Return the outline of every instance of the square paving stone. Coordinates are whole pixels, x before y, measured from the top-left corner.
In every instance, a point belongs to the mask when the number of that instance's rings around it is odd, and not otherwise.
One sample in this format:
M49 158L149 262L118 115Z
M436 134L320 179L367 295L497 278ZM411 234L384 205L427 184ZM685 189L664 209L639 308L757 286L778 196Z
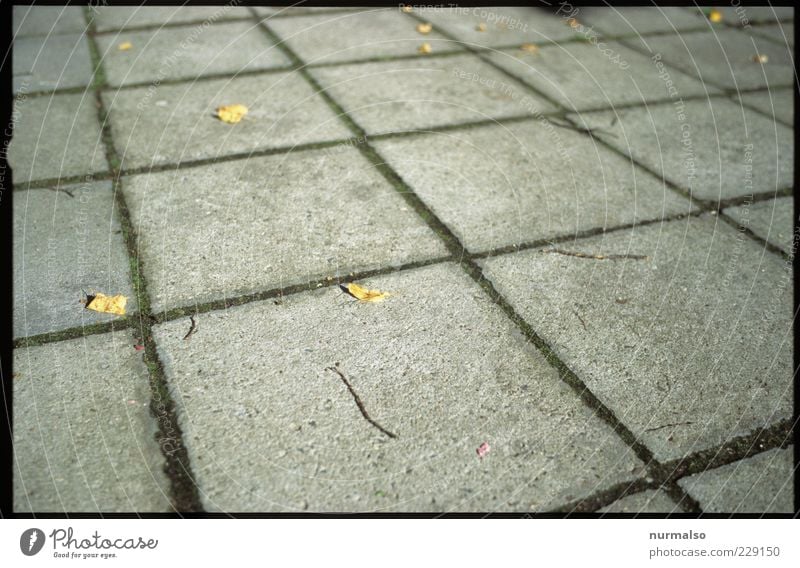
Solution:
M351 271L377 269L447 255L444 245L361 154L351 146L256 158L125 178L124 189L138 235L154 309L161 310L307 282L327 277L335 278Z
M792 250L794 225L793 220L794 198L789 196L731 208L723 210L729 216L741 225L746 227L758 236L781 248L786 254L792 254Z
M649 490L627 496L620 499L608 506L598 510L599 513L631 513L635 514L646 513L683 513L682 509L662 490Z
M118 33L96 36L103 61L103 66L110 85L114 86L144 83L152 80L156 86L164 79L191 79L205 75L232 74L247 71L272 69L289 66L289 61L280 49L274 46L262 30L252 22L242 22L222 23L199 29L195 26L170 27L157 30ZM132 47L124 52L118 48L122 42L132 42Z
M544 11L528 7L494 6L490 7L461 7L457 8L421 7L415 9L414 13L433 24L434 30L439 29L470 47L507 47L524 43L547 43L574 39L577 33L566 23L566 19L555 16Z
M794 513L793 485L795 473L793 465L793 446L786 449L773 449L749 458L692 476L681 479L677 482L693 497L699 502L704 512L715 513Z
M157 425L149 409L151 398L146 365L133 347L135 340L128 330L14 350L14 509L15 513L116 512L166 512L170 510L169 485L163 470L164 460L155 437Z
M551 250L531 250L485 260L486 275L530 325L603 403L662 461L680 458L781 420L792 415L792 285L782 285L783 260L714 216L701 216L627 230L561 244ZM633 258L599 259L571 256L561 252L594 255L638 255Z
M700 18L683 8L675 7L605 7L587 6L578 8L578 13L574 16L580 24L594 31L584 32L584 35L602 34L608 36L617 36L647 34L659 32L670 32L703 29L707 29L708 25ZM561 13L568 13L566 9Z
M14 183L19 186L28 181L69 177L104 171L108 168L97 112L95 96L91 93L80 94L45 96L33 98L20 98L15 101L12 113L13 133L9 148L9 162L13 169Z
M469 251L476 252L584 231L661 218L689 211L689 201L664 186L663 182L631 165L630 161L593 142L588 136L555 126L543 120L531 120L506 126L495 125L458 131L377 141L375 145L383 157L461 240Z
M792 129L729 100L722 98L684 102L678 99L672 103L656 104L645 107L613 110L572 116L574 122L581 127L595 129L595 135L678 186L691 191L694 197L715 202L722 199L783 190L793 185L793 169L794 138Z
M761 26L750 28L749 32L758 36L770 39L780 44L784 45L794 46L794 28L792 23L786 23L782 24L779 23L772 25Z
M70 34L68 35L53 35L46 37L25 37L14 40L13 59L13 90L15 94L23 94L27 93L88 86L92 82L93 71L87 39L86 35Z
M267 20L267 24L306 64L313 65L322 63L347 62L368 59L419 55L418 48L425 42L430 44L434 52L455 51L461 49L457 43L446 39L434 30L425 36L414 29L418 23L394 9L377 9L360 12L352 12L285 18L274 18Z
M524 86L476 57L469 55L361 64L311 69L310 71L327 91L368 134L408 131L467 122L549 112L555 110L552 105L532 94Z
M45 36L82 33L86 28L86 23L82 7L52 6L13 6L13 32L16 39L25 36Z
M114 139L125 169L225 156L299 144L345 139L353 135L303 78L297 73L271 73L264 75L159 86L154 90L149 87L104 92L103 98L109 113ZM227 124L217 119L215 109L221 105L242 104L248 107L248 113L239 124Z
M112 320L121 317L87 310L80 302L88 294L99 292L109 295L123 294L128 297L127 313L135 312L137 305L131 282L128 257L116 211L110 182L85 183L77 185L17 191L14 196L14 337L20 337L45 333Z
M180 423L207 511L459 511L548 510L643 474L643 465L602 420L586 407L505 316L457 265L447 263L371 279L362 284L393 293L382 303L361 303L332 287L285 297L280 306L268 301L199 315L197 333L184 342L188 321L183 319L156 326L154 332L178 409ZM337 364L370 417L397 438L391 438L366 421L344 381L328 368ZM491 449L481 460L476 451L485 441Z
M600 42L596 45L589 43L572 43L556 46L546 46L534 54L519 49L493 52L489 56L494 62L538 89L542 93L570 110L610 107L621 104L632 104L669 99L669 94L662 79L649 59L617 42ZM698 95L722 92L712 87L706 86L692 77L676 71L673 75L675 85L683 95Z
M766 87L773 88L791 86L795 79L792 55L792 50L771 40L736 29L724 28L706 32L685 33L623 40L626 44L641 51L651 58L660 55L663 62L698 78L710 85L731 89L752 89ZM767 56L768 61L762 64L753 59L760 55Z
M243 7L223 6L190 7L186 6L143 6L104 6L94 8L91 12L97 31L101 32L150 26L155 27L192 22L201 24L207 21L211 23L238 18L246 18L250 16L249 10Z
M773 117L789 126L793 126L794 122L794 94L792 90L772 90L768 92L745 93L738 96L743 104L759 110L768 116Z

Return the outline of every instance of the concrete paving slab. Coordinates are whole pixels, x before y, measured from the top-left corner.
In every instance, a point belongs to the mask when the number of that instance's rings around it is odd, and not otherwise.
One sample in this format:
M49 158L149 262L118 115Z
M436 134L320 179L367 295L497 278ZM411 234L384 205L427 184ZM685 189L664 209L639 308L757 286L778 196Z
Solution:
M692 476L681 479L677 482L693 497L698 500L704 512L715 513L786 513L790 514L794 512L793 483L795 472L793 466L793 449L791 445L786 449L775 449L764 452L752 457Z
M123 187L138 234L154 310L158 311L331 277L343 277L353 270L367 270L398 265L447 255L444 245L354 147L344 147L257 158L126 178Z
M131 282L128 258L122 235L110 182L87 183L51 189L47 188L17 191L14 197L14 305L13 324L15 337L34 335L112 320L121 317L87 310L80 302L89 294L99 292L109 295L123 294L128 297L127 313L135 313L137 305Z
M135 340L129 331L90 336L36 347L16 349L14 353L14 442L15 448L14 487L14 513L115 512L166 512L171 510L168 495L169 485L163 470L164 460L155 437L156 422L149 410L151 397L146 366L133 347Z
M779 247L788 254L792 252L794 224L793 220L794 198L789 196L726 209L723 212L741 225L746 227L758 236Z
M370 134L409 131L482 120L554 111L554 107L542 99L530 93L527 88L471 54L448 57L362 64L310 69L311 73L355 121Z
M245 71L264 70L289 66L289 61L280 49L273 45L262 30L252 22L241 22L221 23L204 28L200 26L185 26L165 28L153 31L121 32L97 37L105 72L110 85L115 86L143 83L153 80L155 87L167 77L171 79L192 79L206 75L223 74L234 74ZM124 51L118 48L125 41L133 44L132 48Z
M647 57L626 47L618 42L605 42L601 40L597 43L572 43L555 46L546 46L534 53L518 49L492 52L489 56L495 63L526 82L548 97L570 110L582 110L607 107L623 104L644 104L648 102L669 99L669 94L655 67ZM722 92L714 87L709 87L694 78L676 71L672 76L676 87L685 95L698 95Z
M396 9L376 9L364 11L314 15L288 18L271 18L266 23L306 64L313 65L322 63L345 62L388 57L418 55L418 48L425 42L430 44L434 52L457 51L461 49L457 43L446 39L435 30L425 35L416 31L417 22L401 13Z
M599 260L533 250L492 258L483 262L487 277L559 356L643 443L662 461L677 459L787 418L792 415L792 285L783 280L784 261L713 215L689 218L559 244L557 250L595 255L640 255L648 258Z
M642 492L627 496L620 499L608 506L598 510L598 513L631 513L635 514L648 513L659 513L663 514L676 513L683 513L682 509L662 490L648 490Z
M752 34L772 40L785 46L794 46L794 28L792 23L778 23L771 25L759 26L750 28L749 30Z
M605 228L689 212L689 201L664 186L662 182L631 165L629 161L592 141L590 137L536 119L506 126L495 125L460 131L376 141L375 146L383 157L450 228L471 253L594 229Z
M711 201L760 193L770 193L793 186L793 159L794 137L791 129L729 100L720 98L685 102L676 98L674 102L642 107L572 115L572 119L582 128L594 128L597 136L680 187L691 191L694 197Z
M247 8L227 5L221 6L149 6L140 5L136 6L97 6L91 12L97 31L101 32L142 27L161 27L165 25L170 25L186 23L197 23L201 24L207 21L211 24L216 22L239 18L248 18L250 14Z
M66 34L81 34L86 28L86 22L82 7L54 6L13 6L13 32L15 39L27 36L46 36Z
M574 17L584 26L599 34L606 36L619 36L707 29L709 24L684 8L676 7L656 7L651 6L631 7L613 7L585 6L578 8L578 13ZM590 31L586 31L584 35L592 35ZM567 14L567 10L561 12Z
M344 139L352 135L330 108L314 92L310 85L296 72L271 74L160 86L154 90L149 87L104 92L102 97L109 112L114 139L125 169L211 158L295 145ZM248 107L248 113L239 124L228 124L216 118L216 107L240 103Z
M520 6L463 7L453 8L445 8L437 6L422 6L414 9L416 15L432 23L435 29L440 29L469 47L508 47L525 43L539 43L543 44L574 39L577 35L564 19L542 10Z
M794 94L792 90L784 89L764 92L746 93L738 95L743 104L760 111L785 123L786 125L793 126L794 122Z
M32 98L21 97L15 100L12 108L13 133L9 148L9 162L12 167L15 185L20 186L25 182L33 180L62 178L104 171L108 169L93 93L46 96Z
M207 511L519 511L546 510L643 474L642 465L616 435L586 407L457 265L444 264L371 279L363 284L394 294L382 303L359 303L334 287L284 298L280 306L270 301L199 315L197 333L184 342L188 321L178 320L154 327L154 332L177 405L179 418ZM337 363L372 419L397 437L391 439L364 419L342 379L327 368ZM491 450L481 459L475 450L486 441Z
M758 35L749 34L746 30L721 28L706 32L687 33L621 40L625 43L652 58L660 54L662 61L711 85L729 89L744 89L788 87L794 83L795 79L791 49ZM755 59L759 56L766 56L767 62L762 64Z
M70 34L66 35L52 35L48 37L24 37L15 39L13 53L13 91L15 95L69 88L86 87L92 82L93 70L86 36L81 34Z

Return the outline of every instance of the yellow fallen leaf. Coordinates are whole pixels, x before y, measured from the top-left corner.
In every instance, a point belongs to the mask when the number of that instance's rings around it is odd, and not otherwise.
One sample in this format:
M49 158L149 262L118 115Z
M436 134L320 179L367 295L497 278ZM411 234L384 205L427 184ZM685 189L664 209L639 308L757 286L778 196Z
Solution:
M711 22L716 23L720 23L723 19L723 13L716 9L711 9L709 13L708 14L708 18Z
M482 22L477 25L476 30L477 31L481 32L485 32L487 28L485 23Z
M359 300L371 302L381 301L391 294L377 290L370 290L354 283L349 283L346 287L348 293Z
M763 64L768 62L768 56L765 54L758 54L753 56L753 58L752 58L754 62Z
M125 51L130 50L133 46L132 42L127 41L119 44L118 49L121 51Z
M432 24L428 23L419 23L416 27L416 31L419 33L424 35L430 33L432 29Z
M402 11L405 13L409 13L412 12L413 8L411 5L403 5L402 7Z
M428 54L432 52L432 49L430 44L426 42L419 46L418 51L419 53L424 54Z
M570 27L574 29L580 26L581 25L576 18L569 18L566 22L566 24Z
M522 50L531 53L538 53L539 49L537 45L530 43L525 43L520 46L521 51Z
M233 104L235 105L221 106L216 109L217 117L224 122L231 124L239 123L249 110L246 106L239 104Z
M114 314L119 315L125 315L125 308L128 298L122 295L108 296L98 292L95 296L90 296L90 301L87 303L86 308L97 312Z

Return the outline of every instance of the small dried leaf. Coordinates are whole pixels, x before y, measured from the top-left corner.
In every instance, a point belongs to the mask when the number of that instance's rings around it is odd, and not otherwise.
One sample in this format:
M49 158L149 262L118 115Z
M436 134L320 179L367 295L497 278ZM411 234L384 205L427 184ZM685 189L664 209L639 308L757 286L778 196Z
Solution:
M486 454L488 454L491 449L488 443L489 442L484 442L478 447L476 451L479 457L479 458L483 458Z
M231 124L239 123L249 110L246 106L239 104L233 104L235 105L221 106L216 109L217 117L224 122Z
M370 290L354 283L348 283L345 288L348 293L359 300L371 302L381 301L389 296L390 294L386 292L382 292L378 290Z
M141 351L145 349L144 345L136 344L133 346L136 351Z
M482 22L478 24L476 28L476 31L481 32L485 32L487 28L486 24Z
M125 51L130 50L133 46L132 42L126 41L124 42L123 42L118 45L118 49L121 51Z
M430 33L432 30L432 24L428 23L419 23L416 27L416 31L421 34L425 35Z
M115 314L118 315L125 315L125 308L128 298L122 295L108 296L101 293L98 293L90 298L85 308L98 312Z
M405 13L409 13L412 12L413 9L411 5L403 5L402 7L402 11Z
M723 19L723 13L716 9L711 9L708 14L708 18L711 22L716 23L720 23Z
M531 53L538 53L540 48L536 45L531 43L525 43L520 46L521 51L522 50Z
M419 53L424 54L428 54L432 52L432 48L430 44L426 42L419 46L418 51Z
M580 27L581 25L576 18L569 18L566 22L566 24L570 27L574 29Z
M753 56L753 58L752 58L754 62L764 64L768 62L768 56L765 54L758 54Z

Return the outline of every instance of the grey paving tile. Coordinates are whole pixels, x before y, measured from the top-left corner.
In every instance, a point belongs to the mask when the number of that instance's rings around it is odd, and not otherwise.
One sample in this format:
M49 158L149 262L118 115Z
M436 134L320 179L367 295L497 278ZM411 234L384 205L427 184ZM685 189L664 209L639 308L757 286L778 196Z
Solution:
M15 185L19 185L31 180L76 176L107 170L107 164L93 93L47 96L32 98L22 98L15 100L12 115L14 129L9 148L9 162L13 169Z
M662 490L649 490L624 497L618 500L606 507L599 509L598 513L631 513L635 514L646 513L683 513L682 509Z
M545 43L568 40L576 37L575 31L567 24L565 19L558 17L543 10L518 6L514 7L508 6L444 8L434 6L415 8L414 13L434 24L434 29L441 29L470 47L507 47L515 44L530 43Z
M57 6L13 6L13 33L16 38L27 36L45 36L67 34L81 34L86 28L86 23L83 13L83 8L79 7Z
M770 39L782 45L794 46L794 28L792 23L775 23L777 24L760 26L749 28L749 32L754 35Z
M787 449L774 449L743 460L679 480L679 484L693 497L698 500L703 510L712 513L794 513L793 482L795 472L793 466L793 449L790 445Z
M168 483L163 471L164 460L155 439L156 423L149 410L150 392L146 367L133 347L135 340L127 330L14 350L14 443L15 447L14 488L14 512L72 512L166 512L170 509Z
M93 68L91 63L87 37L81 34L70 34L68 35L52 35L48 37L27 37L19 38L14 41L13 58L13 94L21 94L87 86L91 84L93 76Z
M111 320L120 317L87 310L80 302L87 293L101 292L108 295L125 294L128 298L127 313L135 312L137 305L131 283L128 258L114 205L114 200L110 182L88 183L55 189L36 189L16 192L14 198L14 309L13 324L15 337L34 335Z
M158 86L155 90L148 87L105 92L102 97L108 110L117 151L123 158L123 168L130 168L208 158L305 143L322 142L347 138L352 134L298 73L276 73L265 75ZM216 107L240 103L248 107L248 113L239 124L228 124L216 119L215 112Z
M476 57L469 55L448 56L448 57L362 64L312 69L311 73L357 123L369 134L408 131L473 121L553 111L553 106L532 94L522 85Z
M712 99L683 102L677 97L674 102L644 107L572 115L579 127L597 129L594 134L680 187L691 190L694 197L713 201L756 193L772 192L792 186L794 137L791 129L728 99Z
M675 7L612 7L586 6L578 8L578 13L574 16L580 24L599 34L610 36L618 36L703 29L709 26L703 19L683 8ZM585 34L592 35L590 30L577 29ZM561 12L567 14L568 9Z
M287 297L277 306L271 301L200 315L197 333L184 342L187 321L179 320L156 326L154 332L177 405L179 419L207 511L403 511L546 510L642 474L643 468L627 446L577 398L535 350L513 329L511 322L457 266L449 263L368 280L365 284L394 294L382 303L358 303L333 287ZM373 419L398 437L390 438L365 421L341 379L328 369L337 362ZM475 450L486 441L491 451L480 460Z
M238 18L247 18L250 14L247 8L230 6L209 6L201 7L179 6L140 6L103 6L95 7L92 11L92 16L97 30L101 32L149 26L162 26L166 24L196 23L201 24L207 21L213 23Z
M600 255L623 254L646 255L648 259L596 260L534 250L493 258L483 262L487 276L540 336L637 437L651 449L658 460L667 461L709 448L792 415L792 285L783 280L784 262L775 254L765 254L762 247L717 218L703 215L560 244L559 249Z
M740 94L739 98L743 104L754 108L789 125L794 125L794 95L793 90L774 90L767 92L760 92Z
M631 165L629 161L593 142L588 136L555 126L542 120L533 120L506 126L495 125L461 131L377 141L375 145L384 158L462 241L468 250L475 252L583 231L654 219L689 211L689 202L664 186L662 182Z
M322 63L345 62L384 57L417 55L419 47L425 42L429 43L435 52L454 51L461 49L457 43L447 40L434 30L425 36L416 31L417 22L394 9L376 9L368 11L313 15L298 17L269 19L266 24L307 64L313 65Z
M772 23L778 21L792 20L794 16L794 8L786 6L715 6L715 9L722 13L722 20L725 24L744 27L748 25L755 24ZM703 14L707 13L710 9L705 7L699 10Z
M765 87L773 88L791 86L795 79L792 55L792 50L775 42L757 35L751 35L747 31L728 28L721 28L706 32L686 33L622 40L626 43L651 57L660 55L663 61L712 85L730 89L751 89ZM753 59L760 55L767 56L767 62L762 64Z
M776 245L788 254L791 252L794 227L793 219L794 199L790 196L755 203L727 209L723 211L741 225L747 227L758 236Z
M142 256L155 311L183 306L329 277L341 277L356 269L375 269L443 256L447 253L442 243L355 148L342 148L292 153L127 178L123 186L140 239Z
M649 59L617 42L604 42L600 40L596 45L592 43L572 43L556 46L544 46L535 54L518 49L492 52L489 56L494 62L570 110L581 110L669 99L669 94L664 82ZM722 92L712 87L704 85L698 80L679 72L674 72L672 78L675 85L684 95L698 95Z
M98 36L98 42L103 60L103 66L110 85L117 86L153 81L156 86L165 79L187 79L216 74L233 74L245 71L272 69L289 66L289 61L283 52L272 44L263 31L251 22L219 23L204 29L191 26L173 27L152 31L127 32ZM123 42L133 43L132 49L122 51L118 47Z

